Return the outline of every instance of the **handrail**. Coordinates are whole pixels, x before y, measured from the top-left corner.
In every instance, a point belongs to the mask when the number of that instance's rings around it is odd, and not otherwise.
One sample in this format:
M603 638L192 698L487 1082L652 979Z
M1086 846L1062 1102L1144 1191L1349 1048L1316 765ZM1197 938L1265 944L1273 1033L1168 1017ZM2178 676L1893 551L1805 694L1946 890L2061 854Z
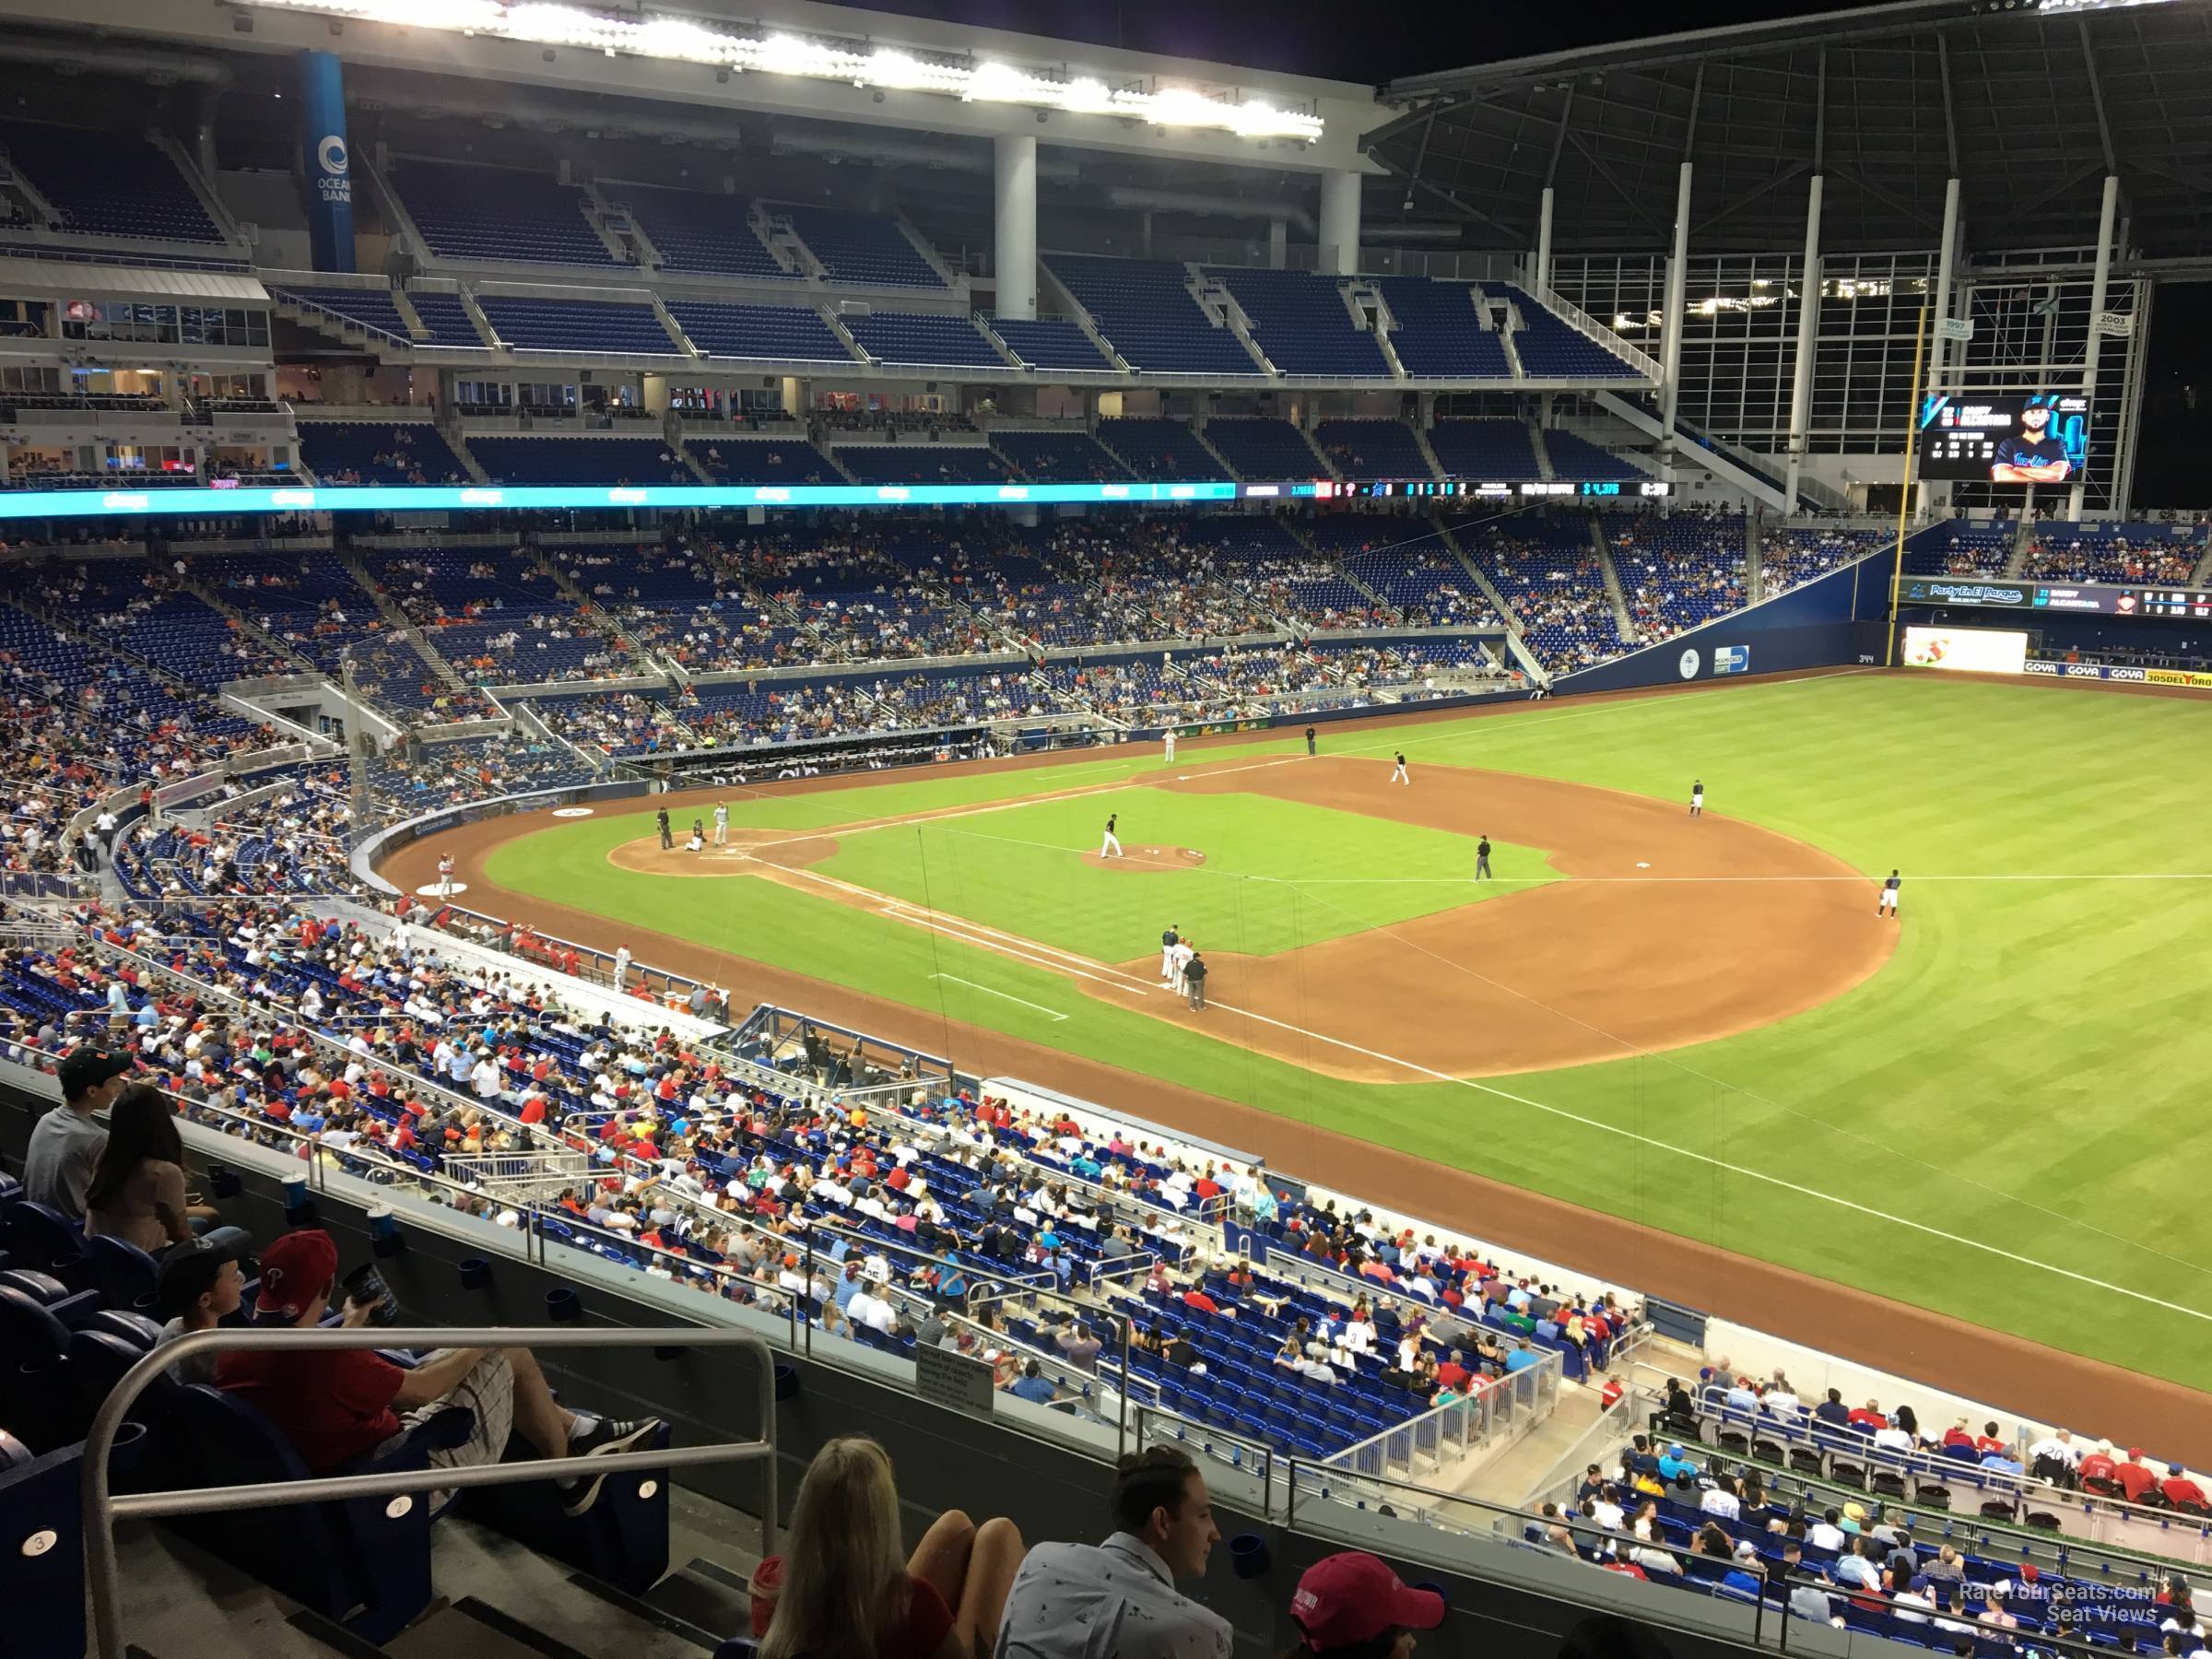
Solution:
M119 1517L159 1517L257 1508L304 1499L326 1500L496 1486L642 1468L665 1470L748 1461L762 1463L762 1549L772 1553L777 1512L773 1356L764 1339L735 1328L646 1329L464 1327L453 1329L216 1329L191 1333L144 1356L120 1380L99 1408L84 1445L83 1485L86 1569L96 1624L94 1651L100 1659L124 1659L114 1527ZM644 1348L688 1346L743 1348L758 1360L759 1434L755 1440L704 1446L421 1471L409 1470L116 1496L109 1481L112 1447L130 1406L159 1374L183 1359L219 1352L331 1351L397 1347L516 1347Z

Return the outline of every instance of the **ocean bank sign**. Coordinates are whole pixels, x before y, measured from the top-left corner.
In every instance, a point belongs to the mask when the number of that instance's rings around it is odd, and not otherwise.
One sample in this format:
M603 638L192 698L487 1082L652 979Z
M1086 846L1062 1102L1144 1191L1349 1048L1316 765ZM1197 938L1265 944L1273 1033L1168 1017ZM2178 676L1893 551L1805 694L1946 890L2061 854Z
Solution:
M313 266L319 271L351 273L355 268L350 161L340 60L332 53L312 50L300 53L299 70L300 143L307 175L306 204Z

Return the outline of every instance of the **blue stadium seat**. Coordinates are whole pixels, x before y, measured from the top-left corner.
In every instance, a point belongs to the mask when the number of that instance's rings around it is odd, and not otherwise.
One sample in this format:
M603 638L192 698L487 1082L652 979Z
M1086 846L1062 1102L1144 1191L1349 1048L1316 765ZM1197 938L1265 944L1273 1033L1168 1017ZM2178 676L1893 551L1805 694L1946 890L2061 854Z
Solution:
M1256 417L1219 417L1207 421L1205 439L1226 458L1236 474L1245 480L1293 480L1324 476L1322 463L1301 432L1288 419Z
M969 316L876 311L867 315L851 314L841 318L850 334L870 357L885 362L926 367L970 366L1003 369L1007 366Z
M737 195L625 182L602 182L600 190L613 206L626 208L662 257L664 270L773 279L789 276L748 223L749 202Z
M487 294L480 297L477 304L501 340L515 349L584 355L611 354L674 356L681 355L650 304L558 300Z
M766 206L771 218L786 220L826 268L831 281L839 283L943 289L943 278L906 237L895 219L887 215L811 205L772 203Z
M1236 335L1225 326L1212 323L1189 290L1189 275L1181 265L1078 254L1052 254L1045 262L1124 361L1140 373L1209 374L1221 377L1257 378L1265 373Z
M605 267L619 264L583 216L583 192L545 175L517 169L412 158L394 158L387 173L421 237L435 257L460 261Z
M0 1431L0 1607L6 1608L6 1650L12 1659L82 1659L87 1641L84 1576L81 1446L74 1445L40 1455L18 1438Z
M1113 366L1077 322L1058 318L1029 320L991 316L984 321L1022 363L1040 370L1111 371Z
M712 357L852 363L852 353L818 312L808 307L724 304L678 300L669 303L669 310L691 343Z
M1316 375L1347 378L1391 378L1391 371L1372 333L1356 324L1340 278L1300 271L1215 266L1206 274L1221 281L1246 314L1254 341L1278 371L1288 375Z
M169 155L140 136L9 120L0 123L0 149L26 175L58 217L50 229L64 233L170 242L220 244L223 237Z
M1512 283L1486 283L1480 286L1491 299L1510 301L1521 323L1512 341L1524 371L1531 377L1551 379L1632 380L1641 376L1626 360L1541 304L1535 298Z
M1396 325L1390 338L1406 373L1414 378L1465 380L1511 380L1512 370L1499 335L1482 326L1473 284L1409 276L1387 276L1374 279Z

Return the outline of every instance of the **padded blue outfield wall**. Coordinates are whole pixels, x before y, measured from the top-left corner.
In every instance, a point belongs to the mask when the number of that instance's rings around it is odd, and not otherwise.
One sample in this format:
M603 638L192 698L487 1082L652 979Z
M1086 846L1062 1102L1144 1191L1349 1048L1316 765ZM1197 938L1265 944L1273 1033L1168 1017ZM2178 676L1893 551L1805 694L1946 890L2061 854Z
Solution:
M1559 692L1617 690L1830 666L1879 663L1882 654L1892 553L1884 551L1828 574L1789 593L1615 660L1559 677L1555 688Z

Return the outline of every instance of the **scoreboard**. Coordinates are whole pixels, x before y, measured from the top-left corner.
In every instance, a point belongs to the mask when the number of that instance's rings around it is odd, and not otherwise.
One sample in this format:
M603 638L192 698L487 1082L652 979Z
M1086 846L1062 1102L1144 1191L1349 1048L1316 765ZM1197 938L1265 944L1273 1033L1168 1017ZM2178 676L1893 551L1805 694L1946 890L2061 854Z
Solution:
M2130 586L2064 585L1955 577L1907 577L1898 594L1901 604L1960 606L2006 610L2212 620L2212 592Z

